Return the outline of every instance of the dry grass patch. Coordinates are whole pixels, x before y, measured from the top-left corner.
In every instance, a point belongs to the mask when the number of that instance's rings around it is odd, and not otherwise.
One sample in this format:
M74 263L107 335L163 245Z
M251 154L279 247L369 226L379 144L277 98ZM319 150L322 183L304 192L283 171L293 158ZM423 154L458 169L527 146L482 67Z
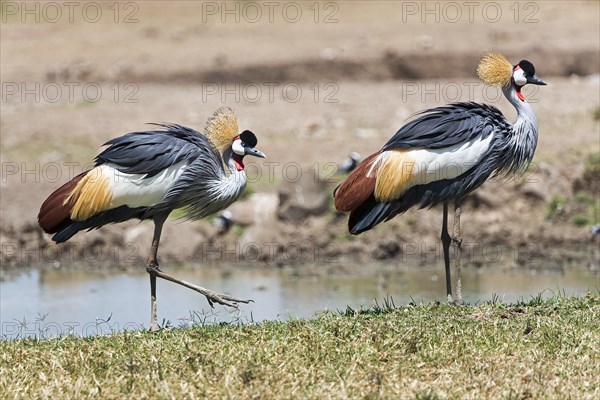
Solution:
M598 376L600 333L600 295L596 293L580 298L558 297L511 305L496 303L459 307L440 304L412 305L400 308L385 307L324 314L315 319L238 325L222 325L164 330L159 333L129 332L106 337L84 338L67 337L47 340L32 339L0 342L0 398L39 397L61 398L118 397L141 398L368 398L442 399L447 398L556 398L591 399L600 397L600 385Z

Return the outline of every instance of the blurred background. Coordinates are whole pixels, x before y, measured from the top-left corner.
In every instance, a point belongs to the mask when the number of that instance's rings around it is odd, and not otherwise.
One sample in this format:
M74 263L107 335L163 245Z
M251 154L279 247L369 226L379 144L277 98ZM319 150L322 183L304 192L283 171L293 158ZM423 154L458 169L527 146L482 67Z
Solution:
M331 192L346 174L339 167L376 151L417 111L451 102L474 101L497 105L511 121L516 113L498 90L481 85L474 72L481 53L496 48L515 63L528 58L549 86L530 88L524 92L539 118L539 143L532 167L521 177L508 181L491 180L465 201L463 224L465 270L464 297L471 302L490 300L494 294L507 301L560 291L573 295L599 289L600 229L600 11L598 1L507 2L315 1L219 1L23 2L1 1L1 147L2 169L0 208L2 336L74 333L84 335L144 327L149 317L145 265L153 224L130 222L79 235L58 247L38 228L36 218L41 202L57 187L88 168L104 141L128 132L147 129L147 122L174 122L202 131L207 118L221 105L236 109L242 129L252 129L268 159L248 162L249 184L244 198L219 217L196 222L180 222L175 212L162 233L160 268L209 288L256 300L233 314L221 307L211 310L202 296L159 281L159 316L174 325L203 321L241 321L310 316L321 310L366 306L390 296L397 302L444 300L443 258L439 237L441 209L409 212L358 237L347 234L346 216L334 212Z

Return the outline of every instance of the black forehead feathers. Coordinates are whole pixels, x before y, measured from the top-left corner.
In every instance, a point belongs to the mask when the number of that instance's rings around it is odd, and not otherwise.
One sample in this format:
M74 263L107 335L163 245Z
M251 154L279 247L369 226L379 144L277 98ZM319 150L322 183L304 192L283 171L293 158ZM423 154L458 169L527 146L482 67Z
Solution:
M254 133L248 130L245 130L240 134L240 138L247 146L251 147L255 147L257 144L257 139Z
M526 75L531 77L535 75L535 70L534 65L530 62L526 60L523 60L519 62L518 66L520 66L523 71L524 71Z

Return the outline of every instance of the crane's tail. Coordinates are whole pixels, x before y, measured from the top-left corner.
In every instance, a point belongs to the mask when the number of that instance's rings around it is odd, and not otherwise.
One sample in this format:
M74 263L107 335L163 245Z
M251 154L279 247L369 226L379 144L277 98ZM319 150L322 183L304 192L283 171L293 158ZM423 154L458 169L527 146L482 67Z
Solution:
M335 203L336 210L344 212L350 212L348 224L349 231L353 234L358 234L371 229L380 222L391 218L397 214L397 205L393 203L383 202L377 201L374 196L378 165L374 164L380 153L378 152L371 155L358 165L354 171L334 191Z
M148 218L145 214L148 208L144 207L131 208L124 205L112 209L100 212L85 220L81 221L76 221L70 220L62 226L52 238L57 243L61 243L66 241L81 230L90 230L99 228L107 224L123 222L132 219L140 219L140 220Z
M351 212L348 223L348 227L351 234L359 234L371 229L381 222L389 220L398 214L402 212L400 204L387 202L378 202L372 194L365 202Z
M44 202L41 207L38 217L39 226L47 233L55 235L51 238L57 243L61 243L67 241L74 235L81 230L98 228L106 224L122 222L135 218L139 219L150 218L143 215L147 209L146 207L131 208L124 205L116 208L102 210L97 207L89 212L90 215L78 220L72 218L74 210L80 194L78 191L82 183L87 183L84 179L90 171L86 171L78 175L51 194ZM88 195L84 200L94 199ZM89 179L92 184L95 182Z
M55 191L46 199L42 205L38 215L38 222L41 228L47 233L55 233L64 228L71 222L70 214L75 202L74 199L68 199L78 184L88 171L86 171L76 176L70 181L63 185Z

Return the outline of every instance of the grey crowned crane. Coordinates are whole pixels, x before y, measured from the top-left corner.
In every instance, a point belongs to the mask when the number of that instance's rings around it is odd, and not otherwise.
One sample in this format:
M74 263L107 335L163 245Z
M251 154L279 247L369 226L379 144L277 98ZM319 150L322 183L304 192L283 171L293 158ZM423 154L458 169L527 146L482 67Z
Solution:
M107 148L97 156L93 168L75 177L51 194L42 204L38 217L39 224L44 231L55 235L51 238L57 243L65 242L79 231L96 229L110 223L117 223L133 219L153 221L155 226L153 238L146 268L150 276L151 296L151 331L158 329L156 312L156 277L168 280L196 291L204 295L211 306L215 303L233 307L249 301L212 291L178 279L161 271L157 259L157 254L163 225L172 210L182 208L185 212L185 218L195 220L209 216L229 206L241 196L246 186L246 175L244 169L244 157L248 155L263 158L264 154L256 149L257 137L250 131L246 130L240 133L236 115L231 108L219 108L207 122L204 134L183 126L174 124L156 124L163 129L130 133L106 142Z
M452 104L423 111L418 117L400 128L381 150L367 157L335 190L335 206L338 211L350 212L348 226L351 234L358 234L370 230L378 224L405 212L412 207L429 208L441 203L443 207L443 214L441 238L444 254L447 298L449 302L462 303L461 276L461 238L460 226L461 200L492 176L506 176L524 171L532 160L537 143L538 129L534 113L521 91L526 84L545 85L543 81L536 77L534 66L528 61L524 60L513 66L498 52L490 52L482 57L477 68L478 77L486 84L501 87L506 99L516 108L517 118L514 124L508 121L498 109L492 106L470 102ZM457 280L455 295L453 299L449 260L449 246L454 243ZM452 200L456 204L452 238L448 232L448 205Z

